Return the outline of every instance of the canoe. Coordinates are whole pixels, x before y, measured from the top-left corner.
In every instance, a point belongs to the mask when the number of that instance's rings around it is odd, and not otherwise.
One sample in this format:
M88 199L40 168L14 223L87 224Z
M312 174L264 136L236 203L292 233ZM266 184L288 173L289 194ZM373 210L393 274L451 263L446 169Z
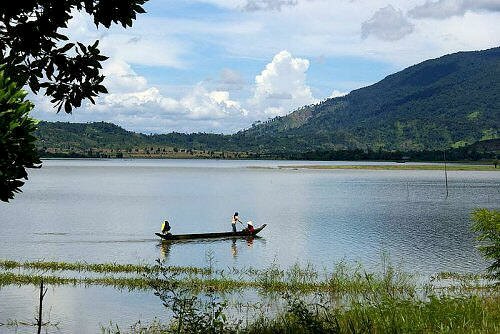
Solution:
M263 229L268 225L264 224L257 228L256 227L252 233L247 232L249 231L227 232L205 233L195 234L184 234L176 235L170 234L154 233L158 236L165 240L183 240L194 239L217 238L227 238L238 237L236 238L242 237L255 236Z

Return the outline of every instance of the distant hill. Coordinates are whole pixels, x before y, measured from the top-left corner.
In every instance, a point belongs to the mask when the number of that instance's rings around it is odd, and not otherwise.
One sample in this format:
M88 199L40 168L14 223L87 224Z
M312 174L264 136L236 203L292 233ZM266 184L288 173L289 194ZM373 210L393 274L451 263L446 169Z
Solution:
M500 123L500 47L488 50L472 52L462 52L423 62L387 77L374 85L353 91L346 96L327 100L318 104L304 107L284 117L279 117L236 134L239 141L251 143L251 147L264 150L305 151L316 149L360 149L411 150L438 149L463 146L477 141L498 138L498 127Z
M428 151L467 146L479 141L484 143L473 149L493 151L498 147L498 128L500 122L500 47L483 51L462 52L423 62L387 77L374 85L356 90L346 96L327 100L318 104L303 107L283 117L278 117L232 135L208 134L204 133L190 134L175 133L155 135L147 135L130 132L116 125L102 122L86 123L41 122L36 135L40 140L38 144L42 151L84 151L99 149L129 151L138 149L142 152L168 148L181 148L186 150L248 152L260 154L299 154L316 151L327 152L339 150L386 151Z
M260 159L265 158L307 160L399 160L426 161L443 161L443 152L439 150L410 150L400 151L348 149L344 150L331 150L317 149L299 152L285 151L245 150L243 146L238 146L235 136L199 133L195 134L185 134L175 133L155 135L147 135L128 131L114 124L102 122L82 123L48 122L41 121L36 134L39 139L37 145L42 157L57 157L90 158L95 157L108 158L112 157L141 158L205 158L228 159ZM495 159L500 153L500 138L476 142L471 145L450 149L447 154L448 160L486 160Z
M76 123L62 122L51 122L41 121L35 134L39 140L37 144L39 148L67 148L71 147L77 149L102 148L116 149L121 148L145 147L153 145L168 146L190 149L205 149L211 147L225 147L228 136L217 134L198 133L194 134L173 133L165 134L155 134L149 135L128 131L115 124L104 122Z

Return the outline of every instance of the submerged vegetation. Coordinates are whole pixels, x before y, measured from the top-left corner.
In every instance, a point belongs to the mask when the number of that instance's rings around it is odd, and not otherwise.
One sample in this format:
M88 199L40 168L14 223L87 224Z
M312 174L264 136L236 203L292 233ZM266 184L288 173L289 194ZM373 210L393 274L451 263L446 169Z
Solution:
M413 276L396 271L390 266L386 268L382 274L368 273L360 266L350 267L343 263L339 263L332 272L318 271L311 265L303 267L295 265L287 269L283 269L274 264L265 269L247 268L243 269L231 268L222 269L190 267L164 266L160 261L155 265L113 264L97 264L37 261L33 262L20 262L9 260L0 260L0 266L4 271L0 273L0 286L13 284L22 285L28 284L37 285L43 279L47 284L60 285L98 285L133 290L146 290L167 282L174 282L179 286L198 292L203 291L233 292L245 289L254 289L262 293L279 292L307 293L324 292L341 294L348 293L358 294L375 288L384 287L408 293L414 293L414 288L411 282ZM169 276L168 280L161 278L160 274ZM126 276L118 276L114 274L129 274ZM82 277L81 273L90 274Z
M216 269L212 265L203 268L167 266L159 261L153 265L68 263L62 262L22 262L1 260L0 286L11 285L37 285L42 280L48 285L97 285L129 290L153 291L165 307L170 320L166 321L155 320L151 323L137 323L123 331L116 323L102 328L104 333L330 333L437 332L461 333L498 332L500 328L500 287L483 275L443 273L423 282L421 278L404 272L383 261L381 271L369 272L360 265L337 264L332 271L319 270L311 265L302 266L296 265L284 269L274 264L264 269L249 268L241 269L232 268ZM268 309L259 309L258 302L251 311L242 312L238 305L230 302L231 294L251 293L256 292L264 299L270 300L274 308L270 313Z
M163 281L168 284L153 285L155 293L172 314L171 321L164 323L158 320L148 324L137 323L123 332L116 323L102 328L103 333L315 333L428 333L432 332L451 333L496 333L500 328L500 293L498 286L485 283L479 284L480 276L445 276L445 279L460 279L460 284L449 289L444 286L417 283L412 276L401 272L388 264L384 264L381 274L368 273L360 267L350 267L340 263L329 276L332 289L323 292L305 293L299 288L293 291L281 292L279 283L284 278L300 287L305 277L315 280L322 275L310 267L303 268L296 266L284 271L274 266L265 270L259 278L267 283L268 290L276 292L274 304L282 306L274 312L260 311L241 317L241 310L232 311L226 300L210 289L200 293L187 288L174 279L176 275L163 269L154 282ZM441 280L435 276L434 281Z

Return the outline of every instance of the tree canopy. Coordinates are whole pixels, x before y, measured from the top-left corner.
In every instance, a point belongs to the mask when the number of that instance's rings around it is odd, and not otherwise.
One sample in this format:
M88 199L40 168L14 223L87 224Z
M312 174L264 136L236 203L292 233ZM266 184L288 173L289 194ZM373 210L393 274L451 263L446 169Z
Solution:
M51 100L58 112L62 109L70 114L74 108L79 107L86 98L93 103L96 96L107 91L103 84L104 77L101 72L102 67L101 63L107 59L99 49L97 40L87 46L80 41L71 41L62 31L76 12L84 12L91 16L97 28L101 26L108 28L113 24L119 24L126 28L131 26L137 14L146 12L142 7L147 0L25 0L21 1L0 1L0 68L2 72L0 82L0 187L0 200L5 201L12 198L24 183L20 179L28 177L25 168L33 167L39 163L34 143L35 139L32 135L36 128L36 122L27 115L33 107L31 103L24 101L26 94L20 89L26 85L37 95L42 90Z
M102 84L104 77L100 71L101 63L108 58L100 53L97 41L87 46L80 42L71 42L67 36L61 33L61 29L66 28L68 22L77 11L84 11L92 17L96 27L102 26L109 28L113 22L126 27L130 27L137 14L145 12L142 6L147 0L29 0L25 1L4 1L0 6L0 62L4 67L5 75L21 85L27 84L34 93L38 93L43 88L59 112L64 106L64 111L70 113L74 107L79 107L84 99L88 99L93 103L96 96L100 93L107 93L106 89Z
M13 198L15 193L20 191L20 187L25 183L19 179L27 179L27 173L25 168L35 167L40 163L35 146L36 139L33 134L36 128L36 121L29 117L29 113L33 107L32 103L25 100L26 92L20 89L16 83L5 77L3 71L0 71L0 200L7 201Z

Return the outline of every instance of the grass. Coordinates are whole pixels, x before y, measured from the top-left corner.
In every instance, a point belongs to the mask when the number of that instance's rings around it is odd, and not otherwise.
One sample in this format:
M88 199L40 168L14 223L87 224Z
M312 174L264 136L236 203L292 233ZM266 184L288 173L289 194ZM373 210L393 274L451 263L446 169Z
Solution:
M92 285L109 286L121 289L137 290L144 290L151 289L156 283L161 282L160 272L176 274L175 280L178 285L194 291L205 291L232 292L245 289L258 290L261 294L288 292L303 293L326 292L334 294L355 293L361 293L374 288L383 287L406 293L414 293L410 275L396 274L395 270L389 269L382 274L366 273L361 266L351 268L343 263L338 264L331 272L319 272L311 265L303 267L295 265L287 269L282 269L274 264L264 269L247 268L241 269L231 268L219 270L208 268L149 265L118 264L112 263L92 264L77 262L73 263L61 262L20 262L9 260L0 260L0 268L5 269L0 274L0 286L11 285L38 285L42 278L46 284L61 285ZM84 273L104 274L99 276L86 277L76 276L65 271ZM131 274L126 277L115 276L120 273Z
M386 333L497 333L500 329L500 301L499 297L487 298L473 296L456 298L442 297L433 297L424 302L413 299L408 300L393 298L387 298L375 303L352 303L345 307L328 307L318 311L302 302L292 302L288 310L274 317L261 317L257 319L246 328L238 332L243 333Z
M37 261L33 262L21 262L9 260L0 260L0 286L13 285L38 285L42 279L47 284L58 285L107 286L119 289L138 290L149 290L164 283L167 279L161 277L160 273L172 275L168 280L182 287L197 293L208 291L228 293L244 290L255 290L261 294L286 293L297 293L302 294L325 293L332 295L360 295L375 290L410 296L417 294L416 284L413 276L384 263L382 273L368 273L361 265L353 266L340 262L330 271L319 271L311 265L304 266L294 265L284 270L275 264L263 269L257 269L250 267L241 269L233 268L222 269L190 267L104 263L96 263L92 264L79 262L74 263ZM432 282L451 280L459 282L459 284L447 284L447 288L457 291L491 290L491 284L481 275L461 275L454 273L441 273L431 278ZM126 276L116 276L120 274L126 274Z
M147 274L159 272L159 267L156 265L120 264L114 263L95 263L75 262L71 263L67 262L43 261L20 262L11 260L0 260L0 268L8 270L15 269L30 269L42 271L69 271L84 272L107 273L124 273ZM211 269L207 268L172 266L167 267L169 272L188 274L202 274L206 275L211 273Z
M169 267L161 265L141 265L106 263L98 264L55 262L23 262L1 260L0 285L38 285L42 279L46 285L108 286L122 290L150 290L157 295L162 291L172 291L172 287L184 291L189 291L185 298L198 298L202 302L215 293L221 295L248 289L264 294L271 294L274 305L280 305L278 311L270 313L264 309L259 315L257 310L245 319L240 318L243 312L235 312L240 317L230 321L230 317L218 315L217 321L212 321L214 307L223 313L227 304L224 299L209 310L196 305L190 312L203 321L206 326L217 323L217 333L437 333L498 333L500 329L500 285L487 281L484 276L468 274L442 273L431 278L431 283L424 285L417 282L414 276L405 273L384 261L381 272L369 273L360 265L354 266L341 262L330 271L320 271L311 265L302 266L296 265L284 269L274 264L264 269L246 268L242 269L230 268L222 269L187 267ZM168 322L163 323L156 320L149 324L136 323L128 330L132 333L188 333L174 330L181 314ZM101 328L104 333L125 333L116 324ZM448 280L459 281L458 285L442 285ZM84 277L82 273L92 273L91 277ZM72 276L77 271L80 276ZM127 274L123 278L117 274Z
M398 165L297 165L279 166L279 168L286 169L307 169L330 170L348 169L349 170L443 170L445 166L441 165L396 164ZM492 165L465 165L447 164L447 171L500 171L500 168L496 168Z

